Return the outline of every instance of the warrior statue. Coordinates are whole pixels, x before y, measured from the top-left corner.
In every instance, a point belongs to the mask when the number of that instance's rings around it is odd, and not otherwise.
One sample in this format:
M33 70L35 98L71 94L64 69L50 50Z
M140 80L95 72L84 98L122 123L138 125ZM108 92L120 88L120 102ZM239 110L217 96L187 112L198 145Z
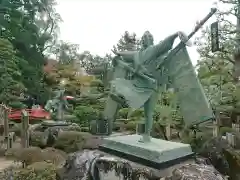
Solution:
M139 52L136 51L114 52L117 56L121 57L123 61L127 62L128 64L132 66L135 71L132 75L132 77L130 81L123 79L116 79L111 83L114 88L115 92L111 94L111 98L119 102L123 99L125 99L131 108L137 109L143 106L144 107L145 121L145 132L142 139L139 141L147 142L145 141L150 141L150 134L153 123L153 115L156 102L158 98L158 94L159 90L158 82L154 79L153 74L146 69L146 66L152 61L156 61L157 57L164 56L171 49L175 39L178 37L178 32L170 36L163 41L158 44L154 46L153 43L153 37L149 31L146 31L141 39L141 44L142 46ZM150 78L148 79L142 78L139 74L140 72ZM134 78L134 76L138 76L140 78Z
M193 66L189 57L185 46L172 57L173 45L175 40L178 36L184 45L188 45L188 37L182 32L178 32L166 38L155 46L153 43L153 37L149 31L146 31L142 37L141 41L142 45L141 49L137 51L114 52L116 56L112 64L116 65L115 68L124 68L132 73L132 76L129 81L124 78L115 78L112 82L112 90L110 97L114 100L120 103L125 99L131 108L136 109L143 107L145 115L145 131L140 142L150 142L151 137L150 135L153 123L153 115L159 92L162 85L167 84L171 81L171 84L176 91L182 112L185 119L191 123L195 121L203 121L211 119L213 116L212 112L201 86L196 76ZM198 111L195 116L189 117L189 113ZM200 111L194 103L200 103L201 109Z
M68 103L66 99L64 98L64 94L65 90L63 89L59 90L55 92L55 97L52 99L47 101L47 102L44 108L48 111L52 113L55 112L57 112L57 120L63 120L63 117L64 109L67 109L68 105Z

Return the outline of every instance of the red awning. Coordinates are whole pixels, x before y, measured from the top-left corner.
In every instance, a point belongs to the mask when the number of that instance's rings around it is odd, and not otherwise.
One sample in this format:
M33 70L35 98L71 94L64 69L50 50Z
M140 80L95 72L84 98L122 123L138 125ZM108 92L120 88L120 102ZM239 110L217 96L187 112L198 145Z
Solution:
M75 98L72 96L66 96L64 97L66 100L73 99Z

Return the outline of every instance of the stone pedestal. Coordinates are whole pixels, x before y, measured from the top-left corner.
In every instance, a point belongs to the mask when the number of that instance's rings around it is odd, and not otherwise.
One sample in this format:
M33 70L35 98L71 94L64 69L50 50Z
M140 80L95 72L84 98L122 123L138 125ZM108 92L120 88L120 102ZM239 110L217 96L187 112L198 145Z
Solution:
M128 158L135 157L135 159L141 159L154 164L158 166L161 164L172 162L173 163L169 163L172 165L176 163L180 163L181 160L185 160L190 158L193 154L192 150L190 146L190 145L158 139L154 138L151 139L151 142L145 143L138 142L141 137L141 135L135 135L127 135L110 137L104 138L103 142L100 146L100 148L104 151L109 151L118 155L123 154L123 158Z

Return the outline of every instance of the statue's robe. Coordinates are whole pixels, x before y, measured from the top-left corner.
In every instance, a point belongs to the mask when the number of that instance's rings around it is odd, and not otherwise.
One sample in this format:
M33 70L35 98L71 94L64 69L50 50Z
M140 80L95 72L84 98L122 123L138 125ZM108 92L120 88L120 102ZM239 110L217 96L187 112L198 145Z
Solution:
M133 52L132 59L132 65L128 60L128 65L133 67L134 70L139 69L139 72L145 75L149 78L155 81L155 82L144 78L136 74L133 74L132 80L128 80L120 78L114 79L112 82L112 87L116 87L115 88L116 93L124 97L131 108L137 109L143 106L145 102L149 99L153 92L154 91L158 91L159 83L158 78L159 80L159 72L156 68L158 64L157 58L162 59L167 52L171 49L173 44L176 37L175 34L164 39L163 41L156 45L150 46L143 50ZM123 56L123 61L125 58Z
M142 51L136 52L134 55L134 61L136 61L141 65L140 72L141 72L151 78L155 79L157 81L155 83L136 75L130 80L123 79L121 78L113 80L112 84L115 88L116 93L121 95L124 97L131 108L137 109L143 106L145 102L149 99L153 92L157 90L159 86L166 84L170 81L171 85L175 90L178 100L181 112L183 116L186 125L191 125L200 123L208 120L214 118L213 113L208 101L205 95L202 87L197 77L193 66L185 46L173 56L172 56L165 61L165 57L170 55L169 51L165 51L170 47L168 44L172 42L165 42L160 46L151 46L146 49ZM158 50L155 48L161 48L165 50ZM160 64L161 69L157 69ZM157 51L163 54L156 53Z
M57 111L57 110L61 102L63 106L61 107L65 110L68 109L68 101L64 98L64 94L65 90L59 90L54 93L56 93L56 97L55 95L54 99L50 100L48 100L44 108L48 111L52 110L53 111Z

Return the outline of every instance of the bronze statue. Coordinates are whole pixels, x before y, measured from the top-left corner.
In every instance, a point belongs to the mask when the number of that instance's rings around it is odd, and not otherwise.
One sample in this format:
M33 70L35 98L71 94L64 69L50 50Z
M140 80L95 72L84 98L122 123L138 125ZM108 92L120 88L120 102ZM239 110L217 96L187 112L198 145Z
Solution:
M216 9L212 9L210 13L203 19L189 36L185 35L183 32L179 32L172 34L156 45L153 44L153 37L149 31L145 32L141 40L142 46L139 51L127 51L121 52L113 51L116 56L113 60L114 70L114 75L113 80L111 83L111 91L110 95L111 99L120 103L125 99L131 108L136 109L143 107L145 114L145 131L141 140L141 142L150 142L150 134L153 123L153 115L156 102L158 98L158 94L162 86L167 84L171 84L175 90L176 95L177 95L181 111L186 125L194 125L211 119L214 117L211 108L205 95L202 87L197 77L193 66L185 46L190 44L188 40L192 37L195 33L216 11ZM112 118L117 108L112 102L111 106L106 106L105 115L110 112L112 113L110 117ZM174 41L178 36L181 41L174 49L173 47ZM132 76L129 81L125 78L126 72L130 72Z
M111 97L116 100L120 99L122 95L131 108L137 109L143 106L144 107L145 121L145 132L142 139L139 141L145 142L150 141L150 133L152 128L153 122L153 115L156 102L158 98L159 89L160 87L157 81L154 77L154 73L155 69L151 69L151 72L147 70L147 66L152 62L156 62L158 58L162 57L167 54L169 50L171 50L175 39L181 34L182 35L184 33L179 32L172 35L168 37L161 42L156 45L153 45L153 38L152 34L147 30L141 38L141 43L142 47L141 47L140 51L136 51L114 52L117 56L121 57L123 61L131 63L133 69L135 70L130 81L123 79L115 79L112 84L118 94L111 94ZM149 78L144 79L141 75L142 74Z

